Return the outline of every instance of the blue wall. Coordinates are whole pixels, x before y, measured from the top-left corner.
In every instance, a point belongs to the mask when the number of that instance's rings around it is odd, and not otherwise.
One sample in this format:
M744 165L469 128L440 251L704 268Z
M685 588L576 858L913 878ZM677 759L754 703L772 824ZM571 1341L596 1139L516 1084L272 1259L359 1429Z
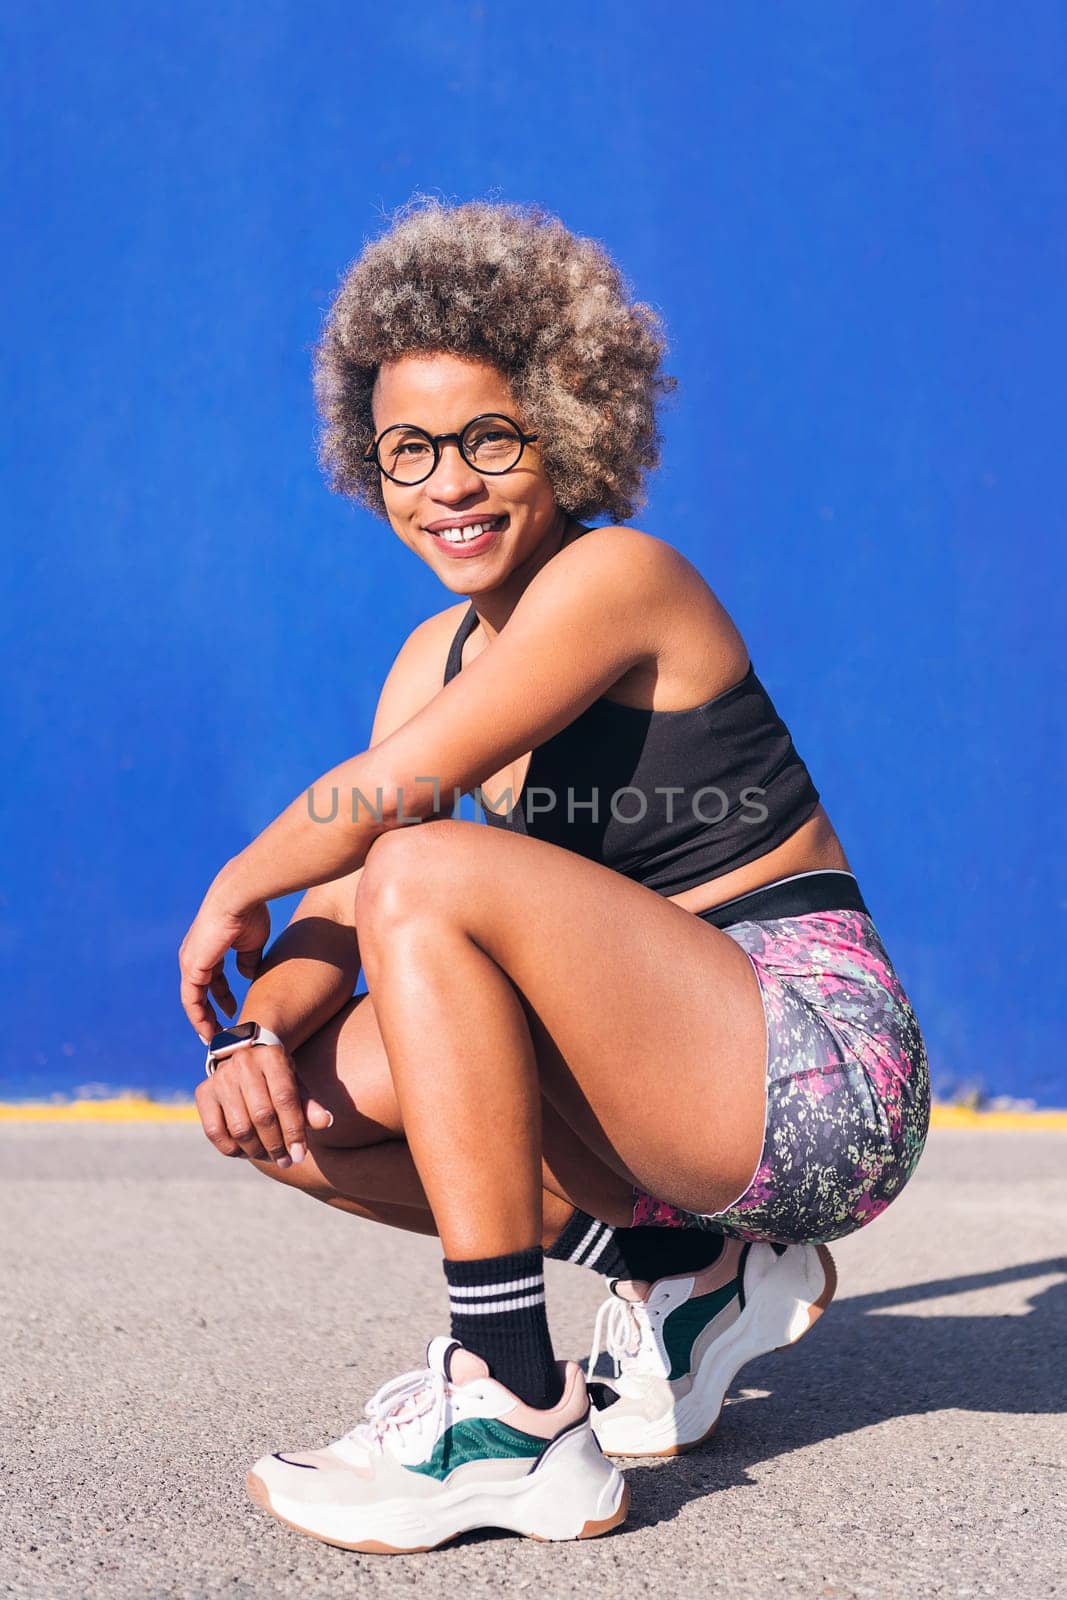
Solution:
M366 743L378 685L407 629L450 599L383 525L328 493L314 464L309 352L341 270L412 190L540 202L606 243L668 324L680 389L667 414L665 464L639 523L685 550L736 618L818 784L927 1032L937 1084L1067 1103L1061 1065L1064 770L1056 682L1064 576L1063 399L1067 22L1055 0L1018 9L972 0L869 6L596 3L366 5L266 0L159 7L39 2L7 12L3 94L16 123L7 159L6 210L22 218L7 265L3 323L14 345L5 445L13 487L6 566L2 951L7 988L0 1095L47 1094L89 1084L191 1091L202 1054L177 1004L176 947L215 871L314 777ZM274 906L278 930L296 899Z

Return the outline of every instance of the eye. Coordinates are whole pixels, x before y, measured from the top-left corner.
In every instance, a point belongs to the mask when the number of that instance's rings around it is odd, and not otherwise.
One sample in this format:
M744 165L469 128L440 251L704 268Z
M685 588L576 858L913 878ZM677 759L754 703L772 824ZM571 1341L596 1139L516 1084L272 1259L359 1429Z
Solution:
M477 464L491 471L506 470L517 458L521 450L521 441L513 426L504 419L488 418L470 427L465 436L465 448L470 458Z
M509 430L498 427L486 426L472 431L468 438L468 444L473 447L477 447L482 444L496 442L511 436Z
M423 438L413 437L406 440L399 440L391 448L389 454L390 463L393 468L416 465L429 461L432 457L432 446Z

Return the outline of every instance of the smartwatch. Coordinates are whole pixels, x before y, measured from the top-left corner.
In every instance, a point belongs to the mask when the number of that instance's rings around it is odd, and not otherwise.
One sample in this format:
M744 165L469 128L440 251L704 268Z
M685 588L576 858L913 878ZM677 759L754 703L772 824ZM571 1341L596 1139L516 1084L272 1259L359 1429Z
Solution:
M283 1041L271 1030L253 1021L247 1021L218 1031L212 1036L205 1063L206 1076L210 1077L215 1071L219 1063L239 1050L257 1045L278 1045L285 1048Z

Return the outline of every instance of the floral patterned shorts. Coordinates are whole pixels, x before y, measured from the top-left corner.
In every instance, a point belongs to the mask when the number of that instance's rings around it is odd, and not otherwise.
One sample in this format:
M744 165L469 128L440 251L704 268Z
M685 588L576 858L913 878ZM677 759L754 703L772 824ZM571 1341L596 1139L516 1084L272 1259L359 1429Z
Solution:
M922 1152L929 1122L930 1094L927 1055L917 1019L868 912L846 908L718 925L748 953L760 984L767 1029L767 1109L762 1159L746 1191L724 1211L709 1215L686 1212L635 1189L634 1225L701 1226L743 1239L779 1242L829 1242L855 1231L881 1213L909 1180Z

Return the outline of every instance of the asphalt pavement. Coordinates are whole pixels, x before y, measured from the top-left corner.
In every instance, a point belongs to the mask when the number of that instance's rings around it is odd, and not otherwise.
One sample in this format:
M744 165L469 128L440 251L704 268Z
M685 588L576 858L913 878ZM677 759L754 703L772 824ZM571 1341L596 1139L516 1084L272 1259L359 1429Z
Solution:
M356 1421L364 1399L389 1377L420 1364L425 1338L447 1330L447 1302L436 1243L347 1217L216 1156L194 1126L5 1124L0 1133L0 1594L39 1599L226 1596L236 1600L368 1600L422 1591L435 1600L478 1600L479 1595L752 1597L1047 1596L1064 1592L1067 1371L1067 1133L935 1131L913 1183L881 1219L833 1248L841 1274L838 1298L807 1339L742 1370L714 1439L692 1455L628 1467L633 1506L626 1526L599 1541L544 1545L489 1531L424 1556L392 1557L344 1553L286 1530L245 1499L244 1471L263 1451L326 1442ZM550 1312L559 1352L584 1355L604 1285L593 1273L548 1262Z

